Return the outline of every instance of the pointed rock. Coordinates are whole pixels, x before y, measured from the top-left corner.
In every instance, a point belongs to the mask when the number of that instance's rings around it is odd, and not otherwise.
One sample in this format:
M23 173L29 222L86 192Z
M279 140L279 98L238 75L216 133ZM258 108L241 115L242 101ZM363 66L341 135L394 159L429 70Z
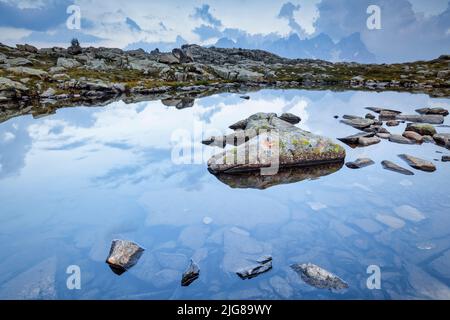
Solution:
M401 174L408 175L414 175L414 173L413 172L402 167L390 161L386 160L385 160L381 162L381 163L384 169L396 172Z
M110 250L109 255L106 261L114 272L119 275L123 273L132 267L136 264L143 253L144 249L137 244L133 242L125 240L117 240L112 240L112 244Z
M358 145L359 143L359 139L362 138L369 138L374 136L376 134L372 132L367 133L363 132L364 133L360 133L346 137L342 138L338 138L338 140L352 147L354 147Z
M200 273L200 269L198 265L192 260L191 259L188 269L183 273L181 283L182 286L188 286L197 279L198 279Z

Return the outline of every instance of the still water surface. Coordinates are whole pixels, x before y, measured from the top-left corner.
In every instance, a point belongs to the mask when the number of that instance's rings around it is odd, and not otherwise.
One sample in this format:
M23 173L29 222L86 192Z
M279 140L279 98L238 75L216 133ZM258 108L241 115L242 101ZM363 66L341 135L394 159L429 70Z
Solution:
M346 146L348 162L367 155L377 164L358 170L343 167L335 173L316 179L278 185L262 190L250 188L232 188L209 173L205 162L214 150L199 143L202 137L226 131L229 125L256 112L291 112L302 117L301 128L334 138L357 133L356 129L340 123L334 116L348 114L365 116L367 106L391 108L413 115L415 109L428 106L450 108L450 99L431 99L427 95L387 92L383 93L282 90L264 90L250 94L251 100L241 100L237 94L221 94L196 100L194 107L181 110L165 106L158 101L129 104L119 102L103 107L82 107L61 109L54 115L39 119L28 116L10 119L0 125L0 298L39 299L339 299L357 298L368 299L450 298L450 164L441 162L441 156L450 152L434 144L402 145L384 141L371 147L352 149ZM105 262L111 242L115 238L132 240L147 248L137 265L121 276L114 274ZM336 274L348 282L350 289L339 292L316 289L306 284L290 268L290 264L312 262ZM273 255L273 270L250 280L241 280L234 271L252 264L252 260L268 254ZM407 153L433 161L438 169L435 173L427 173L411 169L397 155L401 153ZM192 143L193 159L184 154L183 164L173 161L174 139L182 133L191 137L183 142ZM200 278L188 287L180 287L181 275L193 258L201 268ZM369 290L366 285L368 265L380 266L382 274L381 290ZM81 268L81 290L68 290L66 268L75 264ZM415 176L406 176L382 169L381 160L390 160L414 171ZM404 124L387 130L400 134L404 129ZM438 132L450 132L449 128L438 128Z

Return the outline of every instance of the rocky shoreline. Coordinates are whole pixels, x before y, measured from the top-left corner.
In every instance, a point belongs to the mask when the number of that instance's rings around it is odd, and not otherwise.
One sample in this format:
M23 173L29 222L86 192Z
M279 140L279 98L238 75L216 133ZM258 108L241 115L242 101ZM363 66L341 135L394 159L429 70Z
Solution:
M339 90L369 90L380 91L389 90L425 93L435 97L450 97L450 55L444 55L435 60L389 65L346 63L333 63L319 60L299 59L286 59L261 50L207 48L194 45L185 45L168 53L163 53L156 50L148 53L143 50L124 50L112 48L83 48L76 44L66 49L57 47L38 49L29 45L19 45L15 48L0 44L0 122L19 115L30 114L37 117L53 113L60 107L84 105L105 105L113 101L122 100L128 103L152 100L162 100L166 104L180 108L191 106L194 99L222 92L244 93L265 88L293 88Z

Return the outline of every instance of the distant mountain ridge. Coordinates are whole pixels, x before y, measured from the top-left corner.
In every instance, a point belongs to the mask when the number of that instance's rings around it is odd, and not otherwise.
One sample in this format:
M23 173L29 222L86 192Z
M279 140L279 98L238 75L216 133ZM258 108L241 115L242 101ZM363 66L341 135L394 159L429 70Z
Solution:
M294 59L298 58L307 59L319 59L334 62L345 62L376 63L376 58L374 54L370 52L362 41L359 33L355 33L348 36L335 43L328 35L321 33L315 37L302 40L297 34L293 34L288 37L275 39L269 38L263 38L258 41L248 37L241 37L235 40L225 37L218 40L214 46L221 48L235 48L239 47L249 49L259 49L268 51L284 57Z

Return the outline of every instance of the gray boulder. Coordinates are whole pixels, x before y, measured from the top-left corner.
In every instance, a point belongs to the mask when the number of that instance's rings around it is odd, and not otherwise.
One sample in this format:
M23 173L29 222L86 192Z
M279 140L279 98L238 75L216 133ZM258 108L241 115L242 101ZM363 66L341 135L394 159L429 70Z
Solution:
M320 289L339 290L346 289L349 287L347 283L337 276L326 270L312 263L306 264L295 264L291 265L292 269L299 274L302 280L309 285Z
M77 67L81 66L81 63L74 59L61 57L57 59L57 67L62 67L68 69L76 68Z
M275 165L279 167L298 166L307 166L328 163L343 162L345 155L345 149L328 138L322 137L300 129L289 123L280 119L274 114L258 113L247 118L247 123L244 132L240 137L245 137L254 136L248 141L242 144L237 143L238 147L227 150L214 156L208 160L208 170L215 174L223 172L230 173L236 173L263 169Z
M144 249L137 244L133 242L124 240L113 240L110 250L109 255L106 262L116 274L120 275L132 267L136 264L143 253Z

